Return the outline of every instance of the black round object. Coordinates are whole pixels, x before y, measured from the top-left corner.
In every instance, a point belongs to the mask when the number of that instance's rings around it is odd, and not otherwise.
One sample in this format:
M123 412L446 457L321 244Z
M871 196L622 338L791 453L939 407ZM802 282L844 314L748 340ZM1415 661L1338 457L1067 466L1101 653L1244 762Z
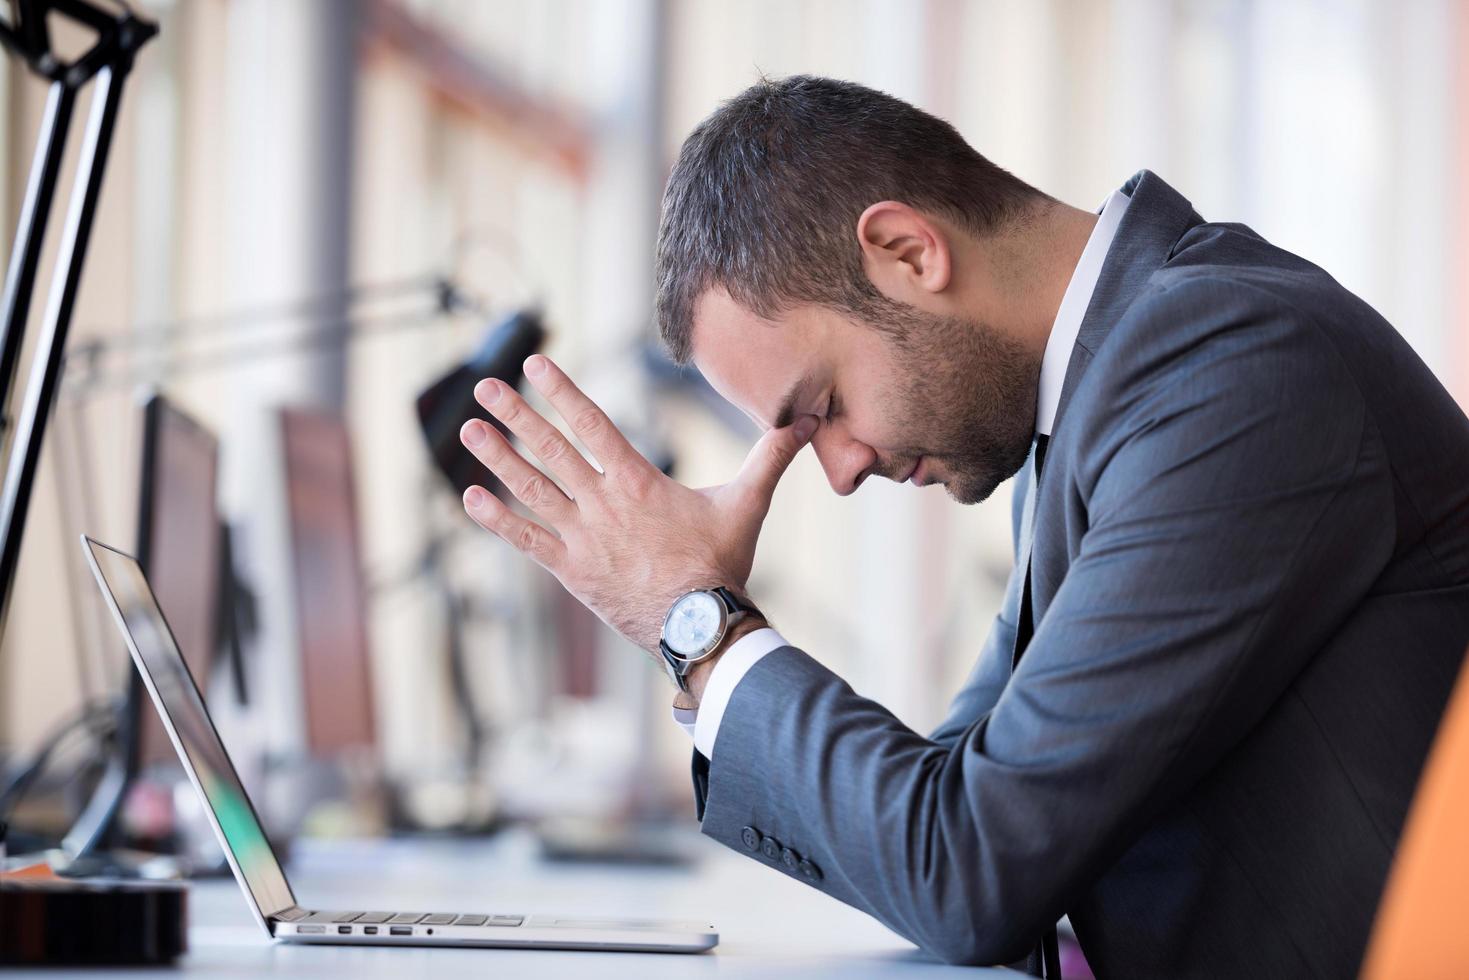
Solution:
M187 888L183 883L101 879L0 879L0 965L51 965L56 964L137 965L169 963L187 950Z
M508 429L479 404L474 395L475 386L484 378L496 378L513 388L519 388L523 375L523 362L544 344L547 334L539 312L530 308L514 311L490 331L477 351L419 395L416 405L422 431L438 468L460 494L473 485L481 485L502 499L509 501L512 496L459 440L460 427L471 418L478 418L495 427L508 437Z

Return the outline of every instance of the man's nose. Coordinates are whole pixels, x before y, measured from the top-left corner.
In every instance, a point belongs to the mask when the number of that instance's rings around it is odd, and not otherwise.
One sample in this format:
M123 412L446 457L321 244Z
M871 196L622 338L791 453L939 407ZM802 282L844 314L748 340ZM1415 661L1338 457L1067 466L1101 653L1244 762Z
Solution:
M854 492L877 461L877 454L872 448L838 432L827 424L822 424L812 438L812 444L831 487L838 495L845 496Z

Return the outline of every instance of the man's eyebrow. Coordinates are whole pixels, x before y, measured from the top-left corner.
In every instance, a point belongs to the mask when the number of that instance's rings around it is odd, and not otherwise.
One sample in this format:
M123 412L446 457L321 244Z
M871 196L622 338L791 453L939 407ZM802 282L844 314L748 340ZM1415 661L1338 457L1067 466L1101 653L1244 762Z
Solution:
M781 402L774 423L773 428L784 428L794 422L796 406L813 382L813 375L807 374L794 383Z

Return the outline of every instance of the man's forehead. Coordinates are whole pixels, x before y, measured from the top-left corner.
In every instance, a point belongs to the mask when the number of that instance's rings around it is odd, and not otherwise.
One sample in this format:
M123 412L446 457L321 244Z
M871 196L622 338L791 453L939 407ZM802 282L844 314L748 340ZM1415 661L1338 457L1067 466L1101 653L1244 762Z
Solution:
M724 289L706 291L696 306L692 338L693 359L697 367L719 394L765 428L791 421L779 419L794 388L809 387L820 361L809 331L797 317L785 318L779 323L760 317L736 302Z
M694 308L693 340L696 346L701 338L718 338L728 333L747 334L761 329L773 331L778 328L778 324L757 314L731 296L723 287L716 286L705 289L696 302Z

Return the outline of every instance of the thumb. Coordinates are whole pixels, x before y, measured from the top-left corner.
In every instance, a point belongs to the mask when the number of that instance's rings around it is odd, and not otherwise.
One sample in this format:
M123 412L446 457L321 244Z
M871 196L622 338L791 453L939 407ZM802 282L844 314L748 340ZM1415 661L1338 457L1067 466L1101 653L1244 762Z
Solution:
M782 428L767 430L751 450L729 488L748 505L753 505L762 516L768 508L778 482L797 454L809 441L817 426L817 418L804 415L791 425Z

